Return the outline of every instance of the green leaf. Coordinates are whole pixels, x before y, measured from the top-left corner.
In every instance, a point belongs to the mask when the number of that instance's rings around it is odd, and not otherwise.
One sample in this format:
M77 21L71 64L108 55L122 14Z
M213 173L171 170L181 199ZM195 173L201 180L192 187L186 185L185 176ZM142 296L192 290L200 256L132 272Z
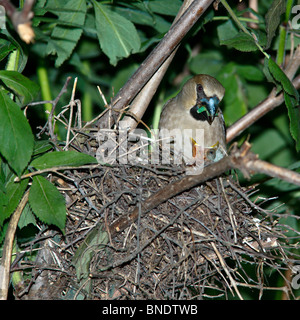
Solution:
M191 58L189 62L189 66L191 71L196 74L206 74L215 75L221 70L224 65L223 57L219 51L209 51L211 52L207 52L201 53Z
M16 48L12 42L5 39L0 39L0 61L2 60L9 54L14 50L16 49Z
M58 23L61 25L56 25L53 30L51 34L51 39L48 43L46 50L47 54L57 54L57 58L55 62L55 67L58 67L62 65L62 63L70 57L77 43L81 36L87 10L86 5L86 0L71 0L67 1L62 1L58 2L54 1L48 1L46 9L58 16Z
M270 47L271 43L272 40L275 34L275 32L277 28L280 23L280 17L285 11L286 0L274 0L267 13L265 17L266 22L267 40L266 49Z
M239 32L238 30L231 20L229 20L224 23L220 24L217 28L217 32L218 36L220 42L223 41L230 39L238 34Z
M0 194L0 231L2 228L2 226L5 219L8 218L8 217L5 212L5 208L8 203L8 198L5 192L1 191ZM1 236L0 238L0 244L1 242Z
M252 143L252 150L254 154L259 154L260 159L267 161L279 166L284 166L292 161L293 158L290 151L289 144L289 139L282 135L280 131L276 128L272 127L270 129L267 125L264 127L259 129L264 134L256 134L252 135L251 139Z
M135 7L131 8L131 7L127 8L116 6L114 9L116 13L120 14L122 16L132 22L136 24L146 25L152 27L160 33L166 33L169 29L171 25L171 23L162 18L162 17L152 13L153 12L142 11ZM125 4L129 6L131 5L129 4Z
M35 139L34 144L33 156L39 155L47 152L54 148L53 144L48 140L36 140Z
M259 30L252 29L251 32L261 47L265 47L265 46L267 42L267 36L265 32L261 30L257 29Z
M0 152L5 158L12 169L19 175L20 175L27 166L33 152L34 138L27 120L20 109L17 104L12 101L3 90L0 90Z
M290 132L292 136L296 143L296 149L299 153L300 149L300 111L299 106L297 101L294 97L289 95L286 93L284 93L285 103L287 107L288 111L288 115L290 120Z
M153 1L136 3L135 6L140 8L144 10L150 10L153 12L164 15L176 16L179 10L182 5L182 1L180 0L151 0Z
M278 66L274 60L270 58L269 60L268 58L268 67L271 74L276 81L279 82L283 89L286 93L292 96L294 96L297 101L299 100L299 95L297 91L290 80L289 79L279 66Z
M73 151L66 151L58 152L60 151L55 151L50 153L45 154L37 158L30 163L30 166L35 168L38 170L46 169L54 167L67 166L73 166L75 167L87 164L93 163L97 163L96 158L86 154Z
M222 67L222 72L218 74L218 79L222 84L225 88L226 92L222 103L224 104L223 111L224 116L225 120L227 126L230 125L243 116L247 111L247 107L246 98L244 93L244 89L242 85L242 81L237 73L237 69L235 63L228 63L223 69Z
M18 227L21 229L25 227L30 224L36 225L36 220L28 203L27 203L21 215L18 223Z
M82 243L78 248L75 253L73 257L72 262L76 269L77 279L79 280L88 278L90 262L92 258L95 254L95 247L98 251L105 249L106 246L109 240L108 233L104 230L106 228L99 224L90 231Z
M39 86L35 83L24 76L18 72L14 71L1 70L0 73L0 78L6 86L14 92L18 97L22 105L25 105L34 100L37 96L39 92Z
M140 45L140 40L135 27L131 22L120 15L110 10L108 6L103 5L99 3L94 0L92 0L95 12L96 22L96 27L97 33L101 48L103 51L109 58L112 65L117 65L118 60L128 56L132 53L138 52Z
M118 68L115 73L111 83L111 86L114 90L114 92L118 92L134 72L138 69L139 65L137 63L133 63L123 68Z
M299 102L299 96L298 92L295 88L292 83L286 75L276 63L275 61L270 58L267 62L268 64L268 68L269 72L276 82L280 84L284 91L285 104L286 104L288 110L288 114L290 121L290 132L292 136L296 143L296 150L300 152L300 125Z
M228 47L232 47L236 49L237 50L244 52L249 52L258 50L258 49L254 40L250 35L240 32L235 36L229 39L220 41L220 44L223 45L227 45Z
M64 233L65 224L66 220L66 216L65 199L60 193L55 186L51 184L48 180L41 176L35 176L30 190L29 197L29 203L35 215L43 222L49 225L55 225Z
M1 230L0 235L0 244L4 242L2 241L6 238L5 237L7 230L8 226L8 222L4 224L3 228L0 229Z
M4 206L2 214L0 216L0 226L3 224L4 220L10 217L10 216L14 211L17 207L28 185L29 180L27 179L22 180L19 182L14 182L14 181L16 177L15 175L11 175L6 185L6 190L7 204Z
M13 47L10 49L14 52L11 53L17 57L17 59L8 59L8 64L7 62L6 69L9 70L14 70L20 72L18 73L22 73L27 63L28 57L27 50L26 50L21 46L19 42L19 37L17 41L6 29L2 29L1 31L1 35L7 39L9 44L10 44L9 47ZM4 38L3 41L5 41ZM8 68L11 67L10 69Z
M260 81L264 80L264 75L263 73L258 67L249 65L236 65L236 68L239 75L245 79L249 81Z
M239 32L231 20L228 21L218 26L217 30L220 43L220 45L227 45L228 47L232 47L240 51L248 52L252 51L256 51L258 49L253 38L247 34L243 33L244 32Z

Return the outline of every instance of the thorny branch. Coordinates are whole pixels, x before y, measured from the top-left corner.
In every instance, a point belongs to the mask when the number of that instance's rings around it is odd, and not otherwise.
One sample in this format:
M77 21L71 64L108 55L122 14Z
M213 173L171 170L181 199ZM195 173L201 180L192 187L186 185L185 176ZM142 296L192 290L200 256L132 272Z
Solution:
M14 5L8 0L0 0L0 4L4 7L6 12L8 16L11 20L15 29L18 33L21 39L28 44L35 41L34 40L35 35L31 25L32 23L32 19L34 15L32 11L32 8L36 0L26 0L23 7L21 11L18 11Z

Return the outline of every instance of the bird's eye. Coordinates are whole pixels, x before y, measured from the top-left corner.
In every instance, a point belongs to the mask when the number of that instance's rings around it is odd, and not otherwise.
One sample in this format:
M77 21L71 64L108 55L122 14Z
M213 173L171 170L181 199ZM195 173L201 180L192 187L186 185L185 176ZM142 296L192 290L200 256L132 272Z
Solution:
M197 94L202 95L203 95L204 91L202 86L203 85L197 84Z

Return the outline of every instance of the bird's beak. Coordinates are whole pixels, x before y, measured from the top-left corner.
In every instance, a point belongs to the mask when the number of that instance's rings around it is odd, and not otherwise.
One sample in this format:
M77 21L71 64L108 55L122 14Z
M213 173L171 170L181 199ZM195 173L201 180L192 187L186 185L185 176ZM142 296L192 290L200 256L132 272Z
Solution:
M215 116L213 115L209 115L207 120L210 125L211 125L214 120Z

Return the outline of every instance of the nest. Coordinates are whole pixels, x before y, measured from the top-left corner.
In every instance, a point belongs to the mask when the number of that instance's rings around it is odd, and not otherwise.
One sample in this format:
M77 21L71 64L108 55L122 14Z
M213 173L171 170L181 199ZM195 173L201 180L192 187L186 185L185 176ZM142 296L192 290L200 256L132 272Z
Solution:
M148 212L143 212L143 204L145 200L184 176L185 172L184 167L172 165L154 165L139 163L134 165L115 163L110 165L102 164L67 170L59 175L49 175L49 179L56 184L66 198L67 208L67 219L65 236L54 230L44 229L32 243L22 245L29 248L38 247L39 251L36 261L31 266L31 278L17 294L20 299L158 299L200 299L236 297L242 299L247 292L254 291L257 298L261 298L265 291L275 289L268 286L267 277L273 273L279 273L283 278L291 265L298 261L298 256L290 253L294 239L289 239L287 233L291 227L278 224L278 215L275 210L271 211L264 210L259 204L251 201L250 196L257 191L252 187L241 187L235 173L228 173L183 192L160 204ZM70 148L93 155L97 155L98 145L92 130L80 130L72 141ZM123 231L112 234L110 227L112 223L138 209L137 219L130 221ZM275 290L282 290L293 298L293 288L288 280L284 286Z
M119 217L131 211L137 206L141 206L142 201L163 186L168 184L172 179L181 179L173 170L153 173L153 168L118 166L114 168L101 168L87 174L77 173L77 178L80 182L74 195L76 200L69 208L69 213L73 223L68 225L69 236L66 243L75 243L80 236L86 237L87 231L97 225L105 226L97 229L97 241L94 236L84 247L74 265L81 270L77 275L83 285L84 281L90 292L84 291L84 297L107 299L180 299L203 298L213 293L218 296L230 294L241 296L238 286L248 285L260 288L264 279L250 279L244 268L245 263L281 268L278 260L284 259L284 255L278 256L280 245L277 240L284 237L280 230L269 219L262 221L252 215L264 211L250 202L247 194L250 190L242 190L230 176L215 179L171 199L144 215L141 213L137 221L114 238L110 237L104 245L102 235L106 227ZM84 265L89 250L93 252L87 274ZM91 200L98 213L90 207Z
M253 188L242 188L238 183L235 175L224 175L182 193L161 204L146 214L141 211L143 201L159 190L184 176L184 170L179 166L139 165L126 165L116 164L111 166L101 165L69 170L58 178L53 176L52 180L58 184L67 201L68 217L65 237L58 236L56 232L49 232L48 237L56 240L43 240L40 253L35 266L37 270L44 270L44 285L38 287L33 282L28 290L35 298L68 299L184 299L237 296L242 299L243 288L257 289L259 298L267 288L264 277L267 270L284 271L287 267L287 254L282 244L287 241L284 227L276 225L276 212L267 212L249 200L250 195L254 192ZM124 231L112 236L108 228L114 221L135 209L140 207L138 219L129 225ZM96 144L85 138L85 143L79 145L90 153L97 150Z

